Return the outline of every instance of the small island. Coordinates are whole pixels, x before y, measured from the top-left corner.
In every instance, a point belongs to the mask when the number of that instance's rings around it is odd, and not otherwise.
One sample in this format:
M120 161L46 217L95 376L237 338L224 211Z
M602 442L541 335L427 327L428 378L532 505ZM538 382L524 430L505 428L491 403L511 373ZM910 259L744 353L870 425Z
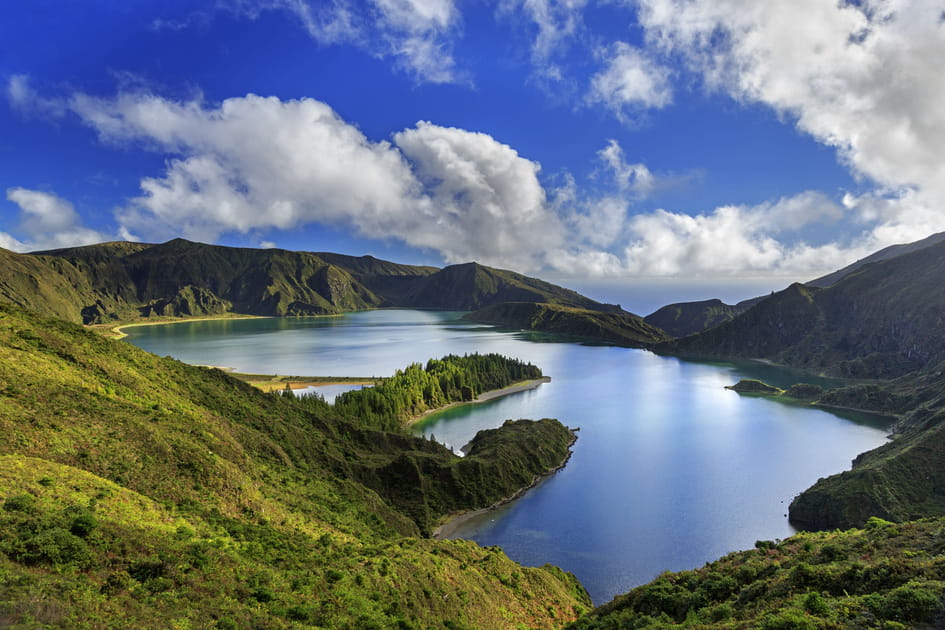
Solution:
M734 385L725 388L742 394L755 394L775 396L779 396L783 394L784 390L770 385L759 380L753 379L743 379Z
M734 385L725 388L743 394L779 397L796 401L813 403L819 401L825 394L824 388L818 385L803 383L797 383L785 390L756 379L743 379Z

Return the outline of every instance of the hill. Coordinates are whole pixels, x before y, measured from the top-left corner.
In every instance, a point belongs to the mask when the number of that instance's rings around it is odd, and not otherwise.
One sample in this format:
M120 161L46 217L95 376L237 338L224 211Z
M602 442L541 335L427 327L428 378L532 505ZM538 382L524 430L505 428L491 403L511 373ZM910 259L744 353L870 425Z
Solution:
M507 302L483 308L466 316L469 320L521 329L559 334L639 348L667 338L664 332L648 324L641 317L625 312L603 312L546 303Z
M601 304L570 290L514 272L468 263L443 268L403 265L366 256L223 247L177 239L158 245L119 242L25 254L0 250L0 300L72 322L94 324L158 317L192 317L232 313L271 316L309 316L388 307L464 310L471 311L508 302L540 303L586 311L592 321L595 312L634 317L615 305ZM592 330L595 325L576 313L569 319L581 330ZM654 336L644 341L652 342L662 337Z
M689 302L675 303L662 307L644 318L647 323L663 330L674 337L682 337L698 333L730 320L765 299L766 295L744 300L734 305L728 305L717 299ZM916 242L890 246L861 259L841 269L802 284L809 287L824 288L829 287L869 264L891 259L920 250L945 241L945 233L938 233Z
M739 314L747 310L763 298L756 298L740 302L735 305L728 305L718 299L714 299L694 302L675 303L662 307L644 318L644 322L664 331L674 337L683 337L697 333L732 319Z
M370 429L317 400L261 392L221 372L160 358L57 319L44 319L16 307L0 306L0 579L0 625L7 627L417 628L437 627L554 627L587 607L589 599L573 577L554 568L523 568L498 551L463 541L437 541L420 537L451 512L490 505L562 463L572 434L556 421L515 422L475 438L468 458L458 458L440 444L398 433Z
M695 336L663 344L656 349L685 356L762 358L786 365L837 376L853 378L895 378L945 360L945 328L941 323L945 307L945 291L941 291L941 279L945 270L945 243L939 243L914 252L864 266L826 289L796 284L766 298L733 319Z
M828 287L861 268L869 264L891 259L906 254L937 244L945 240L945 232L932 235L926 238L912 243L893 245L878 251L834 272L807 282L809 286Z
M633 589L567 627L571 630L701 628L783 630L894 628L941 628L945 622L945 582L942 570L943 518L897 525L874 517L860 530L798 534L784 541L758 541L754 550L732 553L697 570L663 574L649 584Z

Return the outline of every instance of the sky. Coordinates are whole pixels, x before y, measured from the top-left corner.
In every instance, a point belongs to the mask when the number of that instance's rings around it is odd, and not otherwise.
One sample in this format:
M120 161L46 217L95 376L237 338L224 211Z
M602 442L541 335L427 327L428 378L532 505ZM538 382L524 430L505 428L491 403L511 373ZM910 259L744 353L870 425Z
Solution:
M399 262L440 266L472 260L544 278L644 314L667 302L715 297L736 301L823 275L890 244L914 241L945 228L945 0L135 0L33 0L4 3L0 23L0 247L23 252L123 239L158 243L177 237L223 245L366 254Z

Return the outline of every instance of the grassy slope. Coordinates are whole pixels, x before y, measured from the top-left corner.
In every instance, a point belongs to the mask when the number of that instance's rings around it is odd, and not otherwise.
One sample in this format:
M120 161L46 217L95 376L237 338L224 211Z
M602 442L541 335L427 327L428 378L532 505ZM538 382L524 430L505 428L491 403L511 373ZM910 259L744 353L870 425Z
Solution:
M588 603L578 583L555 568L521 568L501 553L465 542L433 541L415 537L448 511L487 504L507 494L512 485L495 482L474 499L441 499L453 495L438 476L455 468L459 460L439 445L420 439L365 430L334 416L328 406L315 410L289 398L264 394L220 372L192 367L108 340L59 320L42 320L19 309L0 307L0 572L0 625L16 627L273 627L424 627L452 623L456 627L554 626ZM402 498L389 466L392 462L424 461L429 473L415 477L423 491ZM528 459L525 443L484 476L504 478ZM465 487L479 486L480 479L459 471L447 476Z
M379 307L434 308L456 310L470 310L506 301L544 302L605 312L619 312L619 307L598 303L570 290L516 273L469 263L439 269L398 264L369 257L354 257L335 254L220 247L177 239L158 245L111 243L22 255L0 250L5 265L0 268L0 298L66 320L93 323L152 316L194 316L231 312L262 315L317 315Z
M940 628L945 621L943 602L945 590L945 520L939 519L897 525L873 518L864 530L798 534L782 542L758 541L755 550L733 553L698 570L663 574L654 581L621 596L568 627L572 630L603 630L655 628L710 628L779 630Z
M540 304L521 302L507 302L486 307L468 315L468 319L530 330L584 337L632 347L642 347L667 338L663 331L648 324L639 317L626 312L610 313L553 304Z
M852 378L895 378L942 361L945 357L945 295L940 280L945 276L945 242L917 251L862 267L828 288L817 288L796 284L767 298L734 319L696 336L663 344L660 349L672 353L685 355L763 358L791 366Z
M513 302L546 303L605 312L619 312L619 307L598 303L575 292L541 280L510 271L491 268L475 263L467 263L447 267L423 278L409 294L406 299L406 305L429 308L446 308L458 310L474 310L500 303Z

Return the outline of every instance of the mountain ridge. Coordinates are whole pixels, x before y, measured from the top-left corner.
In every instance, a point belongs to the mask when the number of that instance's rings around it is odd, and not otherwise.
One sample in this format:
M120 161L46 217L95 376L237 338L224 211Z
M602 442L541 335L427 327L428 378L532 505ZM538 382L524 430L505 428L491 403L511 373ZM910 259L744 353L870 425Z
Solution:
M197 317L232 313L273 316L311 316L390 307L473 311L508 302L530 302L579 309L584 313L571 319L585 331L594 328L581 320L597 318L596 313L619 315L616 321L628 323L628 334L637 335L646 328L636 315L624 312L619 306L599 303L574 291L512 271L488 267L472 262L439 268L398 264L368 256L215 246L177 239L159 244L117 242L23 254L0 250L0 299L51 316L82 324L97 324L157 317ZM535 321L509 322L506 324L534 330ZM640 340L643 345L664 337L661 333Z

